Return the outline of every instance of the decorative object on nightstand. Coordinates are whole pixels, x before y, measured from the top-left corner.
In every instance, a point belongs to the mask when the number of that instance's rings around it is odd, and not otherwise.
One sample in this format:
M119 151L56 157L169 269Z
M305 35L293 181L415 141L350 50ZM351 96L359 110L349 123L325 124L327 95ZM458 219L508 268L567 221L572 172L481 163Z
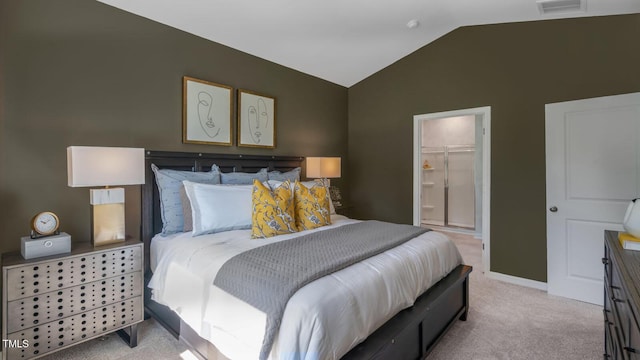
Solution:
M330 186L329 188L330 196L331 200L336 208L341 207L342 207L342 203L341 202L342 198L339 187L334 186Z
M59 254L67 253L71 251L71 238L69 234L59 231L60 222L58 216L52 212L47 211L36 214L31 221L31 231L29 236L25 236L21 238L21 254L24 259L28 259Z
M144 184L145 180L144 165L144 149L140 148L71 146L67 148L68 187L82 187L105 186L105 189L90 189L90 203L92 207L92 241L95 247L125 240L125 204L124 188L108 188L113 185L135 185Z
M143 299L143 252L142 241L130 240L123 243L108 245L97 249L87 242L74 245L71 254L37 260L23 260L17 252L2 254L3 289L2 298L2 337L9 345L2 350L2 360L35 358L116 331L132 347L137 346L137 324L144 320ZM13 347L9 344L24 344L26 340L27 346Z
M45 211L37 214L32 218L31 223L31 238L36 239L34 238L59 234L59 219L57 215L53 212Z

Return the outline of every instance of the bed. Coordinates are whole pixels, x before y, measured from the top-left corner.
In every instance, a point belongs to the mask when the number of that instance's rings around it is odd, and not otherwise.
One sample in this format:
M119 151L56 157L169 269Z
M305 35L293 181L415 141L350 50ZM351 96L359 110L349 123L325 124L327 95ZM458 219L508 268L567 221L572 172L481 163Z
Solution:
M205 272L199 272L208 258L200 249L210 246L205 244L228 242L230 236L247 236L240 230L192 238L189 242L191 248L184 246L184 233L166 237L157 236L163 226L160 214L159 195L150 164L155 164L158 168L200 172L207 171L215 163L222 172L255 172L263 168L285 172L303 165L303 157L231 155L146 151L146 181L142 193L143 222L142 235L145 246L145 313L154 318L175 336L183 341L201 357L208 359L226 358L206 339L213 339L224 352L234 358L253 358L246 354L235 352L219 338L260 337L260 331L250 331L252 324L240 316L235 316L236 329L217 331L219 326L209 325L232 312L213 305L214 300L226 296L219 289L193 286L203 282L211 283ZM334 287L348 277L330 276L315 281L300 289L291 299L282 321L280 337L274 346L272 358L304 358L303 353L309 358L376 359L392 358L401 359L420 359L426 357L446 331L459 319L466 320L468 309L468 277L471 267L450 262L441 267L447 272L423 281L422 288L410 299L388 300L394 304L386 306L393 312L375 321L362 316L364 324L357 325L357 316L348 321L349 326L340 325L340 330L313 330L314 315L297 325L291 325L289 313L293 313L294 304L306 304L326 286ZM334 352L321 348L326 339L317 340L318 336L308 335L316 340L316 345L301 345L291 336L287 336L286 328L291 334L318 331L340 334L331 346L337 348ZM372 274L384 272L363 261L336 273L352 271L363 277L368 268ZM426 233L432 242L442 247L449 258L454 258L446 240L436 233ZM394 298L407 291L395 287L404 282L391 279L385 286L391 288L383 298ZM201 294L171 300L171 294L181 294L180 286L186 289L199 288ZM403 255L393 251L414 251L398 247L379 255L403 262ZM358 221L335 215L331 227L347 226ZM350 310L340 316L330 314L326 316L328 324L353 315ZM167 255L181 252L184 266L167 260ZM251 309L239 305L238 314L251 314ZM295 354L284 354L283 349L296 346ZM188 309L184 303L192 300L197 303ZM411 248L413 239L402 246ZM313 350L301 353L300 348ZM153 299L151 289L150 284L155 290ZM340 302L339 298L330 301ZM237 306L235 302L229 308Z

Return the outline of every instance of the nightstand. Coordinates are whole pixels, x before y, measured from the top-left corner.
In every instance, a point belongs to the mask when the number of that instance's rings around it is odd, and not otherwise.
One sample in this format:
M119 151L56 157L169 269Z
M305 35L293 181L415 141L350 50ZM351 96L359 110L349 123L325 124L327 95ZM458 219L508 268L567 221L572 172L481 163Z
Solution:
M143 243L137 240L128 241L94 248L90 243L73 243L71 253L28 260L23 259L19 252L2 254L3 291L2 304L2 338L6 339L2 353L2 359L32 359L116 331L132 347L137 346L137 324L143 320Z
M345 216L350 217L352 206L348 205L343 205L339 206L336 206L335 209L337 214Z

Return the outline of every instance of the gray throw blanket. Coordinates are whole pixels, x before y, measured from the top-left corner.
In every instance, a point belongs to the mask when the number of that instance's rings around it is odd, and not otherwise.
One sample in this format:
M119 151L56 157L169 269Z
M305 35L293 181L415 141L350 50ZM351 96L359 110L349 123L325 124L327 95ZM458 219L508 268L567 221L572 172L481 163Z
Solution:
M286 305L292 295L299 289L308 283L399 245L429 230L413 226L374 221L365 221L313 233L252 249L237 255L228 260L217 273L213 284L267 314L265 334L259 358L263 360L268 357L281 322Z

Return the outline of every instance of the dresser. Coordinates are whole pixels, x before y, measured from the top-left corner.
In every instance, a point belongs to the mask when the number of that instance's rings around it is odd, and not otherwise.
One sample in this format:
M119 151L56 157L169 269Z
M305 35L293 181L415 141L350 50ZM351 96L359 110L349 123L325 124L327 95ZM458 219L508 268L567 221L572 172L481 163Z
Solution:
M604 359L631 360L640 359L640 251L624 250L618 240L618 233L613 231L605 231L605 255L603 259L605 277L604 282L604 318L605 350Z
M132 347L137 346L137 324L143 320L143 251L142 242L134 240L95 248L89 243L73 244L72 253L28 260L24 260L19 252L2 254L3 291L2 302L2 335L4 346L2 353L3 360L32 359L116 331Z

